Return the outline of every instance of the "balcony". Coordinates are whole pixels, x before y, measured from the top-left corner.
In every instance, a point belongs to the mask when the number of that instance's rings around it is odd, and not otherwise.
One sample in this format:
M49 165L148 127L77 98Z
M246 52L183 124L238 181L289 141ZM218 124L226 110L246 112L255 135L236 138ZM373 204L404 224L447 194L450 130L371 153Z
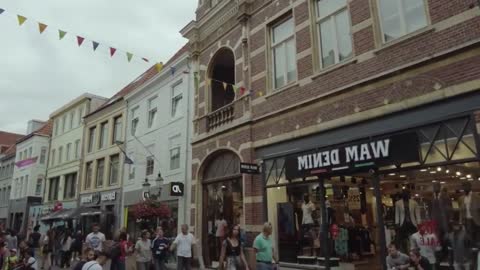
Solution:
M234 103L231 103L207 115L207 131L211 131L221 126L231 122L233 121L235 116L234 111Z

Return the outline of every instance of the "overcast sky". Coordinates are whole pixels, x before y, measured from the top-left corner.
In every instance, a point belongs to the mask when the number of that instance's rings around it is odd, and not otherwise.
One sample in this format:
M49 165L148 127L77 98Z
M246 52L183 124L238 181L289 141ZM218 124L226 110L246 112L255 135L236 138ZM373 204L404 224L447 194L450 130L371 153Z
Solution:
M154 61L165 62L187 41L180 36L179 30L194 18L197 0L142 0L138 1L126 0L66 0L0 0L0 8L6 11L0 15L0 130L21 133L25 133L28 120L33 119L47 120L50 113L83 93L88 92L107 97L111 96L150 67L154 63L146 63L137 57L145 57ZM119 49L112 59L109 54L109 48L101 45L93 53L91 39ZM22 26L18 26L17 13L29 18ZM47 23L48 27L40 36L37 22ZM79 49L75 35L87 38ZM68 32L63 40L59 40L58 28ZM134 58L128 64L125 51L133 52Z

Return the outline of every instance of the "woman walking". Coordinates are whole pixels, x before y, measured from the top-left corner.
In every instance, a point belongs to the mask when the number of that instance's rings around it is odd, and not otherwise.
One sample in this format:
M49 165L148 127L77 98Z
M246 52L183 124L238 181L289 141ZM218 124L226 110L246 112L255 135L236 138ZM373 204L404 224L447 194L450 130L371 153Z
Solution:
M71 233L68 229L63 236L61 244L61 248L60 252L61 256L61 263L60 267L63 268L70 268L70 262L71 248L72 242Z
M141 234L141 239L139 239L136 243L135 247L136 259L137 270L149 270L150 264L152 260L151 244L149 232L147 230L143 230Z
M231 270L235 270L242 269L242 264L245 269L248 270L248 265L243 252L243 248L240 241L240 225L235 225L230 229L228 237L223 241L220 255L221 253L219 264L221 269ZM224 262L226 262L226 267L224 268Z

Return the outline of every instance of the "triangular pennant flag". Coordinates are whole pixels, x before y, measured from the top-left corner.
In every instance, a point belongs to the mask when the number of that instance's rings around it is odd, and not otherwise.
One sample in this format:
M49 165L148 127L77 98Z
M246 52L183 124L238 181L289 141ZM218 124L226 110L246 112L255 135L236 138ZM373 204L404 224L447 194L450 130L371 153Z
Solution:
M233 90L235 94L237 94L238 88L234 85L232 85Z
M142 58L143 61L148 62L149 62L149 60L145 58Z
M161 62L160 62L156 64L156 68L158 73L160 73L162 71L163 67L163 63Z
M78 36L77 37L78 46L81 46L85 38Z
M18 22L20 26L27 20L27 18L23 16L19 15L17 15Z
M110 54L112 58L114 54L115 54L116 50L115 48L110 47Z
M240 87L240 96L243 96L246 90L244 87Z
M227 89L228 84L225 82L223 82L223 87L225 92Z
M211 83L211 79L206 79L206 86L207 88L210 87Z
M60 40L63 39L67 32L61 30L57 30L59 31L59 38Z
M47 27L47 25L42 23L38 23L39 29L40 34L44 32Z
M99 43L95 41L92 41L93 49L95 52L96 50L99 45Z
M130 62L133 56L133 54L128 52L126 53L127 55L128 62Z
M5 10L0 8L0 14L2 14Z

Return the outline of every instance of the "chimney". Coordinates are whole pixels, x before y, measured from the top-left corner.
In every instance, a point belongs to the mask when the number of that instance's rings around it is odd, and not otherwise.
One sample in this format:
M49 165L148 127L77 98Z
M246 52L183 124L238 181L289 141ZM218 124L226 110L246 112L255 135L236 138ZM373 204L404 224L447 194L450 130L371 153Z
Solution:
M29 134L36 131L42 127L47 122L36 120L30 120L28 123L27 129L27 133L25 134Z

